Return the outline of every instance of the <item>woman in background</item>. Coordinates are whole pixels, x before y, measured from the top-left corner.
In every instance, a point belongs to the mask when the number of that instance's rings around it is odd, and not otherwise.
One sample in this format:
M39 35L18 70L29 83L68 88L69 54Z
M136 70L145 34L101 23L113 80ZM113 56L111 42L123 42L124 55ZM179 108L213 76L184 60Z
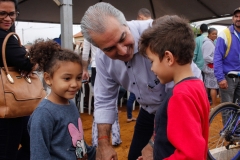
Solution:
M210 90L210 94L212 101L212 107L216 106L217 104L217 90L219 87L216 79L214 74L213 63L213 59L214 55L215 45L214 41L216 40L217 36L217 30L214 28L209 28L208 33L208 37L205 38L203 42L202 49L203 56L204 60L204 64L203 71L205 76L204 83L208 91L209 90Z
M30 147L29 136L27 130L27 125L29 117L7 118L0 118L0 160L30 160ZM15 0L0 0L0 53L1 51L0 60L0 67L3 67L2 56L2 46L4 39L8 33L15 31L15 27L14 23L18 14L17 9L17 5ZM19 46L18 41L14 36L11 36L8 41L6 47L6 58L8 66L15 67L22 71L22 75L24 76L31 72L33 65L31 64L29 59L25 57L26 53L26 49ZM21 144L21 148L19 150L19 144Z

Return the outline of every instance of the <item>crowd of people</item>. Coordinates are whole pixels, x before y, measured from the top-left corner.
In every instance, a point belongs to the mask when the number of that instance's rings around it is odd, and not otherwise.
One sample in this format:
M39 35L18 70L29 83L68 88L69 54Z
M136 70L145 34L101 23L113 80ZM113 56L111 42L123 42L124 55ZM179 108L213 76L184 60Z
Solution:
M100 2L88 8L81 20L81 28L84 38L82 54L61 47L56 41L39 39L26 48L18 45L18 40L12 36L7 43L7 65L16 67L21 73L22 77L30 76L35 71L42 72L45 84L51 89L47 95L30 116L13 118L0 118L0 160L37 160L44 159L117 160L118 156L112 145L121 145L117 106L120 86L131 93L127 105L127 122L136 121L131 144L128 155L128 160L151 160L174 159L178 160L185 159L203 160L207 158L208 142L210 101L212 101L212 106L216 106L218 90L221 97L221 102L234 102L240 95L239 78L230 78L226 75L231 71L240 71L239 55L240 47L240 7L234 10L232 19L233 24L218 35L216 28L210 28L205 24L200 25L201 35L195 39L193 31L187 19L174 15L167 15L155 19L151 19L151 13L145 8L140 9L137 16L137 20L126 21L123 13L109 3ZM83 79L89 79L87 68L89 60L89 53L91 53L91 84L94 89L94 115L92 141L92 145L86 144L84 140L83 128L79 112L76 106L72 100L81 87ZM16 0L0 0L0 45L7 34L15 31L14 23L19 13ZM132 106L135 99L141 107L137 118L132 117ZM2 57L0 56L0 67L3 67Z

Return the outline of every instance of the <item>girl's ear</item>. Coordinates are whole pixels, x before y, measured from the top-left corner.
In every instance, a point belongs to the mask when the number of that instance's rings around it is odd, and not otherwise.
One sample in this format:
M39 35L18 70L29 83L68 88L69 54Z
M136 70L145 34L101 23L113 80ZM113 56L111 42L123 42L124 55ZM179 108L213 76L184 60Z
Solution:
M44 79L44 80L48 86L49 86L53 85L51 83L51 77L49 73L45 72L44 73L43 77Z
M170 51L165 51L165 57L163 58L166 58L168 66L172 66L174 64L175 60L174 56L173 55Z

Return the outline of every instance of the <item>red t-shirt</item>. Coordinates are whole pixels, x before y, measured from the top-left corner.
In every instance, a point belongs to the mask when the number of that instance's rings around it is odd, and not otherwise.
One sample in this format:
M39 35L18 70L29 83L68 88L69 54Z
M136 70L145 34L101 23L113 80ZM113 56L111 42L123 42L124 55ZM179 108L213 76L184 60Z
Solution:
M204 85L202 81L194 77L189 77L176 84L172 90L168 92L163 102L159 108L157 112L155 117L154 142L154 160L184 160L188 159L201 160L206 160L207 154L208 142L209 120L209 116L210 106Z

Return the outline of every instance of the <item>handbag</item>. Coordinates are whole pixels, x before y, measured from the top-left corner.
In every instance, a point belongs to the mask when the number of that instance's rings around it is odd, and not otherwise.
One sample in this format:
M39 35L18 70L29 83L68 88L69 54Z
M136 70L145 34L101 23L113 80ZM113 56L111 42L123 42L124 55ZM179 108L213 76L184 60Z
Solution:
M20 47L21 43L19 38L17 34L13 32L10 32L5 38L2 45L2 58L4 66L5 67L1 67L0 72L0 118L13 118L32 115L31 114L38 105L42 99L46 96L46 93L43 87L43 85L38 76L36 73L32 73L32 75L27 78L22 77L19 70L13 67L8 67L6 61L6 44L9 38L9 37L14 35L18 40Z

